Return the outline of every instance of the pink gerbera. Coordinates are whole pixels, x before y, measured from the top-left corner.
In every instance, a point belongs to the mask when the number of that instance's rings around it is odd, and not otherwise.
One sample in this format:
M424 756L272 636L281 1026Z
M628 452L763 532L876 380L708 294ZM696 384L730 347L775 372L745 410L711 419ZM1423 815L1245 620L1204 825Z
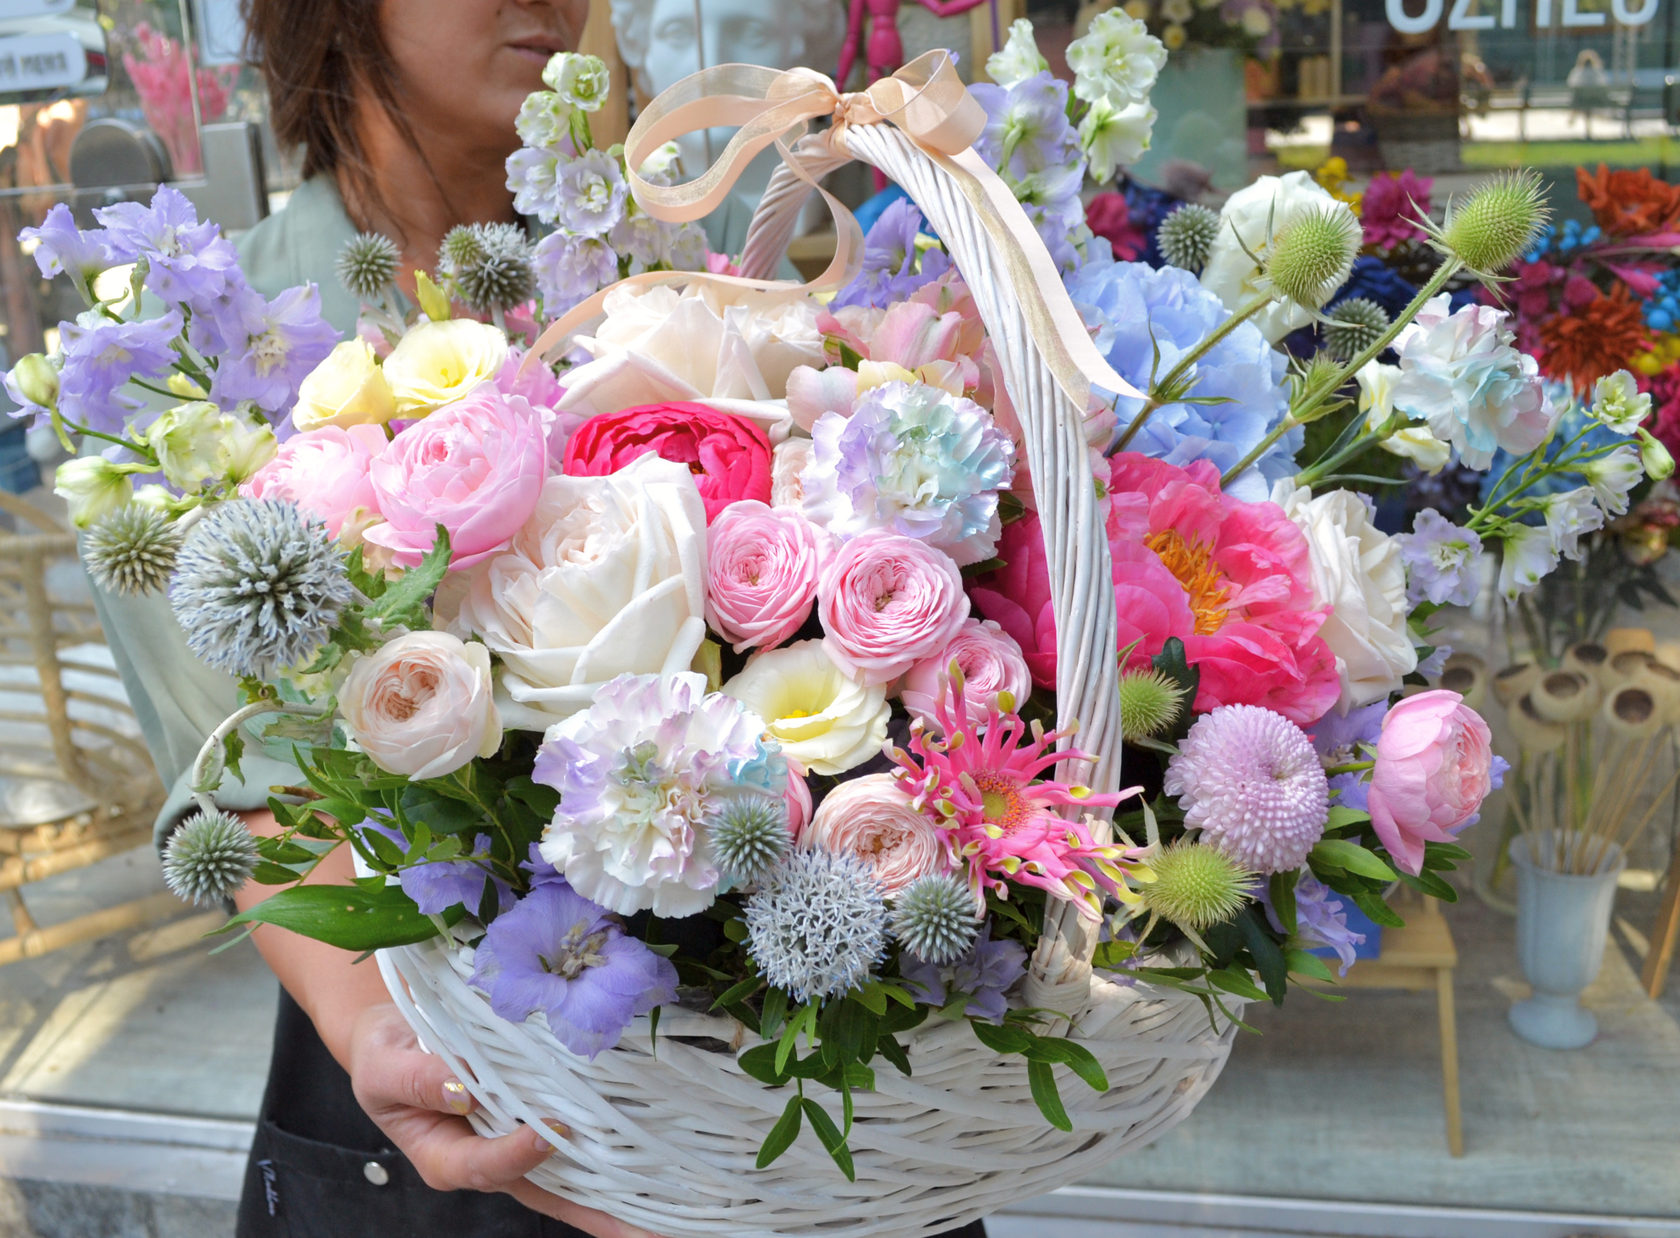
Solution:
M994 698L978 725L972 722L960 675L945 679L933 709L939 735L913 725L909 752L897 748L891 753L915 808L931 816L946 835L952 866L966 870L978 901L988 890L1006 899L1009 880L1040 888L1073 903L1088 920L1100 919L1104 894L1133 900L1126 876L1143 852L1095 840L1087 823L1066 818L1056 810L1063 807L1113 807L1140 789L1102 795L1077 784L1039 777L1062 762L1089 759L1087 753L1055 747L1071 730L1048 732L1001 708L1008 698Z

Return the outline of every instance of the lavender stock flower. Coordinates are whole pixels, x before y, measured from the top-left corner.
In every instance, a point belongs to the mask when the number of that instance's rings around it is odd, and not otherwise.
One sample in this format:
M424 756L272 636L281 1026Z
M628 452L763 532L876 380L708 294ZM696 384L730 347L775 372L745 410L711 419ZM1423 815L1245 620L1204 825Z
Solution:
M608 233L623 215L628 188L616 158L603 151L591 149L573 160L562 162L557 169L555 187L556 223L560 229L580 236L601 237Z
M608 243L600 239L573 236L555 231L538 242L534 256L536 275L546 314L551 317L557 316L618 277L618 256Z
M671 963L625 933L621 923L560 881L540 885L492 922L477 949L471 982L489 997L493 1011L516 1024L541 1011L556 1039L571 1052L590 1060L617 1044L632 1019L674 999L677 976Z
M1414 607L1426 600L1437 605L1468 606L1474 599L1479 585L1472 567L1481 550L1481 539L1475 532L1454 525L1433 508L1426 508L1416 516L1412 533L1398 536L1408 581L1408 600Z

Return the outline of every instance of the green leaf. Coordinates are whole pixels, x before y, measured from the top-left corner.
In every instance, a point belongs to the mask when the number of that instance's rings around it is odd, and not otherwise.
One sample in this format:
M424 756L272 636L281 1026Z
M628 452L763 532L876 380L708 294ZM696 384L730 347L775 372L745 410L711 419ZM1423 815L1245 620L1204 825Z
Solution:
M1347 892L1361 911L1375 923L1387 927L1404 927L1406 921L1389 907L1379 894L1367 889L1359 889Z
M1425 869L1415 876L1408 873L1399 873L1400 880L1408 887L1446 902L1457 902L1457 890L1435 872Z
M740 1054L737 1061L743 1071L755 1080L773 1086L782 1084L790 1077L787 1072L779 1068L776 1062L777 1045L765 1043L753 1047Z
M712 1007L714 1011L738 1003L756 991L763 982L755 972L732 986L716 999Z
M1162 672L1184 691L1186 700L1194 700L1199 684L1199 671L1188 664L1184 644L1178 637L1170 637L1164 644L1161 651L1151 659L1153 669Z
M450 538L447 530L439 523L433 548L423 557L419 565L406 571L366 608L366 616L380 620L388 625L399 624L413 628L425 628L424 604L438 586L448 569L450 557Z
M768 1040L778 1035L782 1028L788 1010L788 994L783 990L772 985L767 991L763 1002L759 1033L764 1039Z
M1010 1025L997 1025L980 1021L971 1021L970 1026L976 1038L993 1051L1000 1054L1024 1054L1035 1041L1034 1035L1024 1029Z
M432 919L421 914L399 885L353 886L318 884L283 888L255 906L230 918L219 932L244 924L268 923L344 949L360 952L424 941L436 935L437 927Z
M816 1010L813 1005L805 1005L790 1019L777 1046L774 1064L778 1074L785 1072L788 1060L799 1034L808 1027L815 1028Z
M872 982L850 996L866 1009L877 1016L884 1016L887 1009L887 999L879 982Z
M244 781L241 766L241 760L245 750L245 742L239 729L236 727L224 737L223 745L224 765L226 772L242 783Z
M1071 1132L1073 1125L1061 1101L1052 1066L1044 1061L1029 1061L1027 1066L1029 1082L1033 1098L1041 1112L1052 1126L1062 1131Z
M1235 966L1206 972L1208 981L1217 988L1254 1001L1267 1001L1267 993L1255 984L1247 972Z
M1025 1055L1029 1061L1041 1061L1065 1065L1096 1092L1106 1092L1109 1085L1106 1075L1100 1063L1087 1047L1069 1039L1057 1037L1040 1037Z
M1370 820L1368 812L1341 805L1335 805L1330 808L1326 828L1327 833L1339 832L1349 827L1366 824Z
M485 824L484 813L473 804L445 794L427 785L415 783L408 786L400 795L398 801L399 810L408 819L423 823L435 834L456 834L483 828Z
M1269 884L1269 895L1274 911L1286 934L1296 933L1298 926L1296 889L1299 879L1298 870L1272 874Z
M263 859L258 863L252 871L250 879L262 885L289 885L301 879L299 873L290 868Z
M1394 870L1371 850L1345 839L1323 838L1315 845L1309 855L1309 861L1316 868L1320 865L1339 869L1377 881L1394 881L1397 876Z
M812 1099L806 1098L801 1102L804 1113L827 1151L849 1181L856 1181L855 1169L845 1136L818 1103Z
M1093 966L1099 969L1112 969L1119 968L1137 953L1137 944L1133 942L1119 941L1100 942L1095 948L1093 958Z
M748 930L744 921L738 917L733 917L723 922L722 930L726 939L737 944L744 943L748 936Z
M825 1049L832 1045L838 1062L863 1060L866 1047L872 1055L874 1045L879 1035L879 1016L854 1000L855 994L844 1000L831 1002L824 1010L820 1022L822 1039ZM885 1010L885 1002L882 998L882 1014Z
M782 1115L765 1139L755 1163L757 1169L765 1169L784 1153L797 1137L801 1124L801 1097L796 1094L790 1097Z
M903 1075L909 1077L912 1073L909 1059L902 1045L890 1034L884 1034L877 1040L877 1051Z
M1290 948L1285 951L1286 962L1291 973L1303 975L1315 979L1333 982L1335 978L1325 960L1319 956L1298 948Z
M649 1011L650 1029L650 1051L655 1060L657 1060L657 1033L662 1010L662 1006L655 1006Z
M1287 965L1281 948L1262 921L1263 912L1251 904L1236 920L1245 944L1253 958L1266 990L1274 1004L1281 1005L1287 990Z

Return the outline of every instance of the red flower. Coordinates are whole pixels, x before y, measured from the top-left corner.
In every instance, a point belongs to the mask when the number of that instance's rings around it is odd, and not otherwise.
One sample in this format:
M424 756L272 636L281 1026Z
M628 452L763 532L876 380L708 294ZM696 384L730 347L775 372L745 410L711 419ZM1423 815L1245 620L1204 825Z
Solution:
M1433 179L1417 176L1408 169L1396 174L1379 174L1373 178L1362 196L1360 212L1364 230L1364 244L1381 249L1390 249L1424 234L1412 220L1428 216Z
M1568 312L1561 312L1540 325L1539 365L1546 376L1571 383L1578 392L1587 392L1596 380L1629 365L1633 356L1648 347L1648 332L1643 322L1641 303L1630 298L1627 286L1619 283L1608 295L1600 293L1588 300L1582 286L1588 282L1573 276L1563 296Z
M1640 378L1640 385L1652 398L1653 415L1648 425L1649 430L1676 458L1680 460L1680 363L1676 363L1648 378Z
M1680 186L1674 186L1656 178L1645 168L1611 170L1601 162L1596 175L1577 168L1578 196L1592 211L1598 224L1611 236L1635 236L1670 230L1680 219Z
M704 502L708 524L732 502L750 498L768 504L771 496L771 446L764 431L745 418L691 402L675 402L634 407L586 419L567 443L562 472L575 476L606 476L650 452L689 467Z
M1146 247L1147 242L1143 231L1130 221L1129 205L1123 195L1117 192L1109 191L1095 195L1087 207L1087 223L1094 234L1109 240L1115 257L1119 261L1135 261Z

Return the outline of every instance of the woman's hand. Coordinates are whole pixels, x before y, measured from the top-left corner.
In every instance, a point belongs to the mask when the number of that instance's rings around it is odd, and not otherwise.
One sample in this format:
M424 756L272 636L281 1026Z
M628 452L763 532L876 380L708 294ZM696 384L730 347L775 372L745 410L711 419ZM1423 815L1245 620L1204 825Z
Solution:
M524 1176L543 1162L554 1149L543 1135L528 1129L495 1138L478 1135L464 1117L474 1108L473 1098L440 1058L421 1050L410 1028L394 1005L387 1002L366 1007L357 1018L350 1036L349 1069L356 1100L397 1148L409 1159L427 1186L437 1190L467 1189L511 1194L525 1206L599 1238L656 1238L646 1231L547 1192L526 1181Z

